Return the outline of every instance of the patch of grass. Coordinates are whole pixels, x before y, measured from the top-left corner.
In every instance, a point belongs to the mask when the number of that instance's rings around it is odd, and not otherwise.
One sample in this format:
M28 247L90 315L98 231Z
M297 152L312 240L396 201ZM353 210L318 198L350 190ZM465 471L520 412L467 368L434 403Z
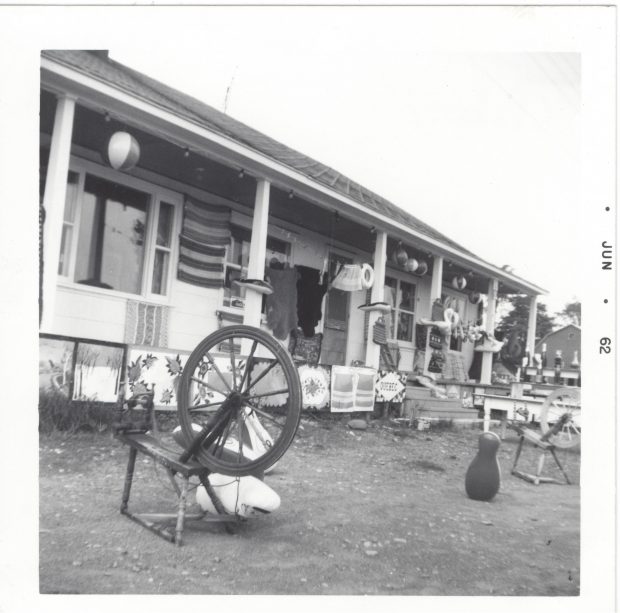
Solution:
M116 413L115 406L95 401L73 401L58 390L39 390L39 433L50 434L56 431L70 433L81 431L92 432L102 432L108 429L113 421Z

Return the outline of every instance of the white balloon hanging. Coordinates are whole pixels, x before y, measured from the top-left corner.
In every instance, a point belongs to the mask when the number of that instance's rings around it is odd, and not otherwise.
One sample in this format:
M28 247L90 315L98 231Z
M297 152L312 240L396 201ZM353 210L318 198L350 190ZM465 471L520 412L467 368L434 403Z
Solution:
M405 270L408 272L415 272L418 268L419 264L417 260L413 258L409 258L405 264Z
M456 275L452 280L452 287L458 290L462 290L466 288L467 282L466 278L462 275Z
M405 266L405 265L409 258L408 254L400 242L397 249L394 253L393 258L395 263L400 266Z
M106 151L109 164L116 170L120 170L124 171L129 170L136 165L140 157L140 147L137 141L129 132L120 131L114 133L109 140Z
M428 265L426 261L422 260L421 259L418 266L415 271L415 274L419 276L424 276L428 271Z

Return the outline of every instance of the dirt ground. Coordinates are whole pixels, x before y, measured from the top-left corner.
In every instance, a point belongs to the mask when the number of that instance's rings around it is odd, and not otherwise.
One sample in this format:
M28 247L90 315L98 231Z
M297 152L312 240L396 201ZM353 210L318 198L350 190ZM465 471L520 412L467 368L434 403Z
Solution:
M561 451L559 455L574 485L534 485L510 475L518 437L510 430L498 452L503 478L499 493L490 503L468 499L464 487L465 471L476 454L479 429L445 429L420 432L374 420L366 431L351 431L343 420L303 419L298 436L266 481L282 498L282 506L273 514L257 517L240 524L231 536L218 523L194 522L186 527L186 543L179 549L118 513L128 452L110 434L40 437L40 593L84 594L272 594L517 595L579 595L580 518L579 449ZM158 511L174 508L174 495L164 473L149 460L139 455L130 504L134 509ZM530 446L525 448L519 467L534 472L539 453ZM562 478L550 457L545 465L544 475Z

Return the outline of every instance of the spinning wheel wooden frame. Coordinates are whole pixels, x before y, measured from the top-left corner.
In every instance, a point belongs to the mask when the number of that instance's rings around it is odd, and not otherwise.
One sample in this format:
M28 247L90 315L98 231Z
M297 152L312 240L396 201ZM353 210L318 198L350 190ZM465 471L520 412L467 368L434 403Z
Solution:
M565 387L554 390L545 400L542 406L540 420L541 430L544 436L553 430L555 431L548 437L549 442L556 447L565 449L573 447L580 443L581 433L581 412L580 389L573 387ZM561 421L562 423L559 429L553 427Z
M284 454L295 436L301 415L302 395L298 372L288 352L268 333L249 326L238 325L222 328L206 337L190 355L182 373L178 388L177 414L181 426L184 451L179 455L146 432L153 427L153 391L128 400L127 408L140 404L147 412L139 424L117 424L117 438L130 448L120 513L179 546L182 542L185 519L201 519L205 514L185 514L190 477L196 477L205 488L217 512L213 520L226 522L228 530L237 517L227 514L209 482L209 474L215 472L237 477L262 474ZM164 468L175 489L178 500L177 513L137 513L130 511L128 506L137 453L145 454ZM176 521L174 533L167 529L163 523L172 519ZM176 484L175 477L181 477L181 487Z

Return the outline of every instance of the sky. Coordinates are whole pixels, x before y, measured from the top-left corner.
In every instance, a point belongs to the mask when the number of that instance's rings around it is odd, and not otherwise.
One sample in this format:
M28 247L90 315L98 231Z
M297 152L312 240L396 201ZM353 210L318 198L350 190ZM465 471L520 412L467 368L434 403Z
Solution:
M535 10L507 7L498 12L488 8L476 18L490 27L479 32L475 45L456 36L452 29L476 15L457 11L431 11L416 7L359 10L324 7L254 11L247 9L203 12L191 23L185 37L173 45L115 45L109 56L191 95L295 149L329 165L405 209L493 264L513 266L514 272L550 292L543 300L552 314L580 295L574 273L579 264L580 152L581 58L577 49L544 51L540 42L515 50L502 45L502 35L532 28Z

